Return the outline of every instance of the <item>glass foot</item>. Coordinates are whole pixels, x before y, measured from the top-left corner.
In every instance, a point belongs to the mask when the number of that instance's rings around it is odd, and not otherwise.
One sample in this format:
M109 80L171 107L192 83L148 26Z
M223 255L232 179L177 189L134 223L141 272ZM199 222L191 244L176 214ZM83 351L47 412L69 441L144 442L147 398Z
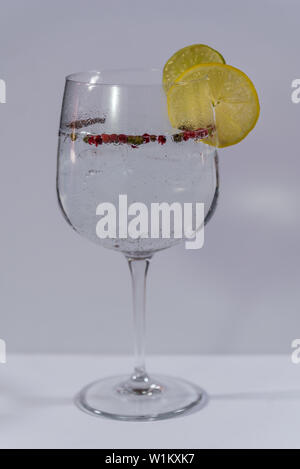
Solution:
M75 401L76 405L83 411L91 415L105 417L117 420L130 421L148 421L161 420L175 417L180 415L197 411L204 407L208 401L207 394L197 386L184 380L176 378L161 376L150 377L146 376L141 380L135 376L130 378L122 376L106 378L91 384L85 388L76 396Z

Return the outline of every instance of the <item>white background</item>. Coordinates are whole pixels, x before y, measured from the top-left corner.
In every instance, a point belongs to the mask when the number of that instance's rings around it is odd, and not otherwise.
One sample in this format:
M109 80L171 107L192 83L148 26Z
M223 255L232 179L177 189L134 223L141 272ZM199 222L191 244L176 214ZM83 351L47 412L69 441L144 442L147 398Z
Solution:
M208 405L195 413L169 420L152 422L123 422L89 416L78 410L73 403L73 397L83 385L95 380L96 372L98 377L119 373L121 369L129 369L130 359L123 356L106 357L83 355L23 355L10 355L8 364L1 369L0 418L0 449L87 449L112 448L118 455L118 449L147 448L179 449L186 448L223 449L299 449L299 414L300 410L299 369L292 364L288 356L279 355L265 356L227 356L222 355L200 356L156 356L150 358L150 370L181 376L204 387L209 395Z
M300 76L299 41L300 2L289 0L223 1L175 0L129 1L101 0L71 1L11 0L0 3L0 77L7 82L7 104L0 106L0 202L1 224L0 337L7 341L8 351L27 352L95 352L122 353L131 351L131 299L129 275L125 260L119 254L99 248L79 237L67 226L57 207L55 188L57 133L65 75L75 71L109 68L163 66L168 57L179 48L195 43L207 43L221 52L229 63L240 68L252 78L260 95L262 113L256 129L242 144L220 151L221 191L218 211L206 230L206 245L200 252L186 251L183 246L158 255L154 258L149 281L148 333L149 351L156 353L289 353L292 340L300 336L299 291L299 174L300 170L299 135L300 106L291 103L291 81Z

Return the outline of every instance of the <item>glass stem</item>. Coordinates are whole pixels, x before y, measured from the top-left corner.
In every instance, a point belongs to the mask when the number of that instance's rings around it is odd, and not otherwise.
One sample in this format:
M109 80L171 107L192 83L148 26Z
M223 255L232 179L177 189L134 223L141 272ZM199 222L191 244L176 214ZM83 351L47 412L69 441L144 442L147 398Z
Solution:
M136 384L145 385L149 383L149 379L146 372L145 359L145 344L146 322L146 282L150 263L150 259L135 259L129 258L128 260L132 281L133 304L134 324L135 361L134 368L134 373L131 379L135 381Z

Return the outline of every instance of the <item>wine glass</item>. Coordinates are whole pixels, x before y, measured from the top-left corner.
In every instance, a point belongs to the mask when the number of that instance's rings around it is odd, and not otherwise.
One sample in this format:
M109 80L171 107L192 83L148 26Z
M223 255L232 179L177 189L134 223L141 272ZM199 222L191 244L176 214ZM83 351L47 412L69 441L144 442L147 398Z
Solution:
M99 245L121 252L127 259L132 279L135 340L135 362L133 375L104 378L86 387L76 398L77 405L88 413L120 420L146 421L170 418L203 406L207 400L205 392L197 386L182 379L165 376L149 376L145 367L145 308L146 280L151 259L156 252L173 246L182 240L174 237L174 220L170 224L170 237L163 237L159 230L159 237L141 236L133 238L119 233L114 237L99 237L96 226L99 219L97 208L102 203L118 206L120 195L126 196L128 204L139 202L149 207L154 203L204 203L206 222L211 217L215 208L218 194L218 162L215 147L204 142L214 131L213 123L196 131L172 128L168 116L166 95L161 84L161 71L139 69L80 73L67 76L63 102L59 138L57 177L57 191L60 208L67 221L75 231ZM116 223L118 229L120 224L120 217ZM189 86L181 82L178 86ZM195 226L195 233L201 226Z

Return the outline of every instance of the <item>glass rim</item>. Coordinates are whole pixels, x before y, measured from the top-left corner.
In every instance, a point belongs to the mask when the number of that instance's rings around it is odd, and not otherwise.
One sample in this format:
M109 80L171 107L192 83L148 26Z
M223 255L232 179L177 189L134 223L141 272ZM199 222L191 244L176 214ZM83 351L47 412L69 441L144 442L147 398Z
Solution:
M77 72L67 75L65 79L67 83L72 83L78 85L92 87L96 86L117 87L161 87L163 86L163 71L155 67L150 68L129 68L103 69L102 71L96 70L90 70L83 72ZM171 86L181 86L185 84L191 84L191 82L200 81L204 81L208 77L204 77L199 79L188 81L181 80ZM134 80L126 80L125 76L132 78L134 75ZM155 82L153 82L153 77L157 78ZM139 75L141 78L137 79Z
M66 82L70 82L75 84L89 86L120 86L124 87L141 86L155 86L162 85L162 70L158 68L124 68L96 70L90 70L82 72L78 72L72 73L66 76ZM122 76L131 74L148 76L159 77L157 83L147 82L147 80L137 80L133 83L132 83L121 78ZM115 78L105 78L108 76L115 76Z

